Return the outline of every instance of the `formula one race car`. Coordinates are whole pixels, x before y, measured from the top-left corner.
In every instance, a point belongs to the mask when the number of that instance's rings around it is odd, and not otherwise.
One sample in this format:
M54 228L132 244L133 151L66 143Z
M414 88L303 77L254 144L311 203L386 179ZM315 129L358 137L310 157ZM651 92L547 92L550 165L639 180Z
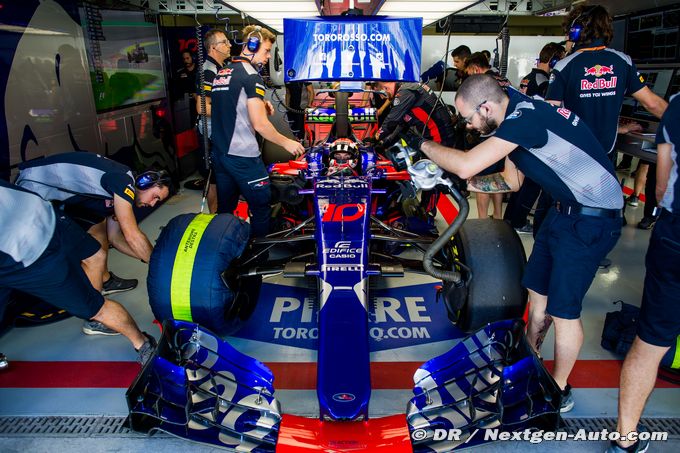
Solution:
M273 189L278 201L278 232L252 241L252 254L224 274L224 281L233 287L235 280L275 274L312 281L318 307L317 394L320 412L317 428L332 422L351 430L369 420L368 405L371 393L368 315L373 279L400 279L410 273L425 273L442 282L437 296L445 303L449 319L459 327L462 340L448 352L420 366L414 377L414 396L408 404L406 418L396 430L399 443L417 451L444 451L481 442L473 436L476 429L497 427L506 430L533 428L554 429L559 422L560 391L524 339L522 318L527 296L519 283L526 256L516 233L503 221L466 220L469 205L458 189L459 182L445 174L438 166L401 144L380 152L369 141L360 142L352 132L352 118L361 116L361 121L376 121L370 110L355 111L347 107L346 93L336 92L336 109L326 109L323 116L332 118L332 127L326 139L318 140L301 159L270 166ZM264 364L242 354L203 327L190 323L166 320L161 345L128 392L131 428L142 431L161 430L197 441L245 451L272 451L278 446L315 442L313 433L303 441L302 428L287 429L274 393L273 376ZM433 217L424 211L407 212L418 192L435 190L451 196L460 209L454 221L439 234ZM434 437L437 429L459 429L461 441ZM315 121L315 113L308 111L307 121Z
M134 49L133 49L127 53L127 58L129 63L140 63L149 61L149 57L144 47L141 47L139 43L136 43Z

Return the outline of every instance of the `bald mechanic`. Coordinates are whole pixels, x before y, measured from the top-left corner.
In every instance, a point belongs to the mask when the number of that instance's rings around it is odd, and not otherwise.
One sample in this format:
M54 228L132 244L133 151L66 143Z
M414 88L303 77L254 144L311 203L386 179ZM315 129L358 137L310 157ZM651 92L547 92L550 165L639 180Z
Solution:
M608 159L597 139L579 117L565 109L558 109L545 102L529 98L511 88L505 94L493 77L486 75L472 75L461 85L455 100L457 109L470 128L492 136L467 152L445 147L434 142L411 136L406 138L409 145L421 150L442 168L464 178L470 178L468 189L493 193L517 190L525 173L556 200L538 234L523 277L523 284L529 291L531 301L527 337L534 350L539 352L552 316L555 326L555 362L553 377L563 392L561 411L571 410L574 404L568 379L583 342L583 330L580 318L582 301L597 271L599 262L615 245L620 235L623 200L613 165ZM502 159L506 159L505 172L486 176L473 177L482 169Z
M272 44L276 38L270 31L258 26L246 26L242 32L244 44L240 55L232 58L231 63L219 71L213 82L211 99L213 128L212 145L212 157L217 185L218 213L233 213L238 203L239 195L243 195L251 212L250 220L252 237L260 237L268 234L271 215L271 190L268 172L262 160L256 134L282 147L293 156L304 154L304 147L298 142L288 138L278 132L267 117L275 112L270 102L264 100L265 88L259 69L270 60Z
M169 196L170 177L164 172L145 172L135 178L129 168L124 165L96 154L87 152L73 152L59 154L22 163L16 184L39 195L44 199L52 202L100 243L102 249L83 260L83 267L93 286L105 295L134 289L138 283L136 279L122 279L108 271L107 263L109 244L124 254L148 263L153 248L147 236L140 230L135 217L133 206L152 207ZM117 333L96 322L84 324L83 331L87 334L116 335Z
M138 361L143 365L151 356L156 344L155 339L148 334L140 331L137 325L125 308L116 302L105 298L93 287L81 266L81 262L101 250L100 244L64 215L56 215L52 205L38 196L22 188L0 180L0 226L3 233L0 237L0 291L13 289L35 296L80 318L101 323L128 338L138 354Z

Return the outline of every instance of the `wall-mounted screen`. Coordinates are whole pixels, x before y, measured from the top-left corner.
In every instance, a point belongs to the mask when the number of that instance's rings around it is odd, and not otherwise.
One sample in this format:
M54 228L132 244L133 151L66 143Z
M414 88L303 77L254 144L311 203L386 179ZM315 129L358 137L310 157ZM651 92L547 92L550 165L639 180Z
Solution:
M145 21L144 12L91 9L81 8L81 14L88 50L88 59L97 112L102 112L165 97L166 93L161 57L161 47L156 24Z
M638 71L645 80L645 84L655 93L662 98L668 99L672 92L671 88L674 83L677 83L676 73L676 69L672 68L647 68L643 67L638 67ZM622 115L643 120L652 120L656 121L656 118L650 113L635 99L627 96L624 100L622 108Z
M306 80L327 81L358 80L375 80L418 81L420 77L420 67L422 43L422 18L397 18L384 16L362 17L351 17L343 16L305 19L284 19L284 76L286 82Z

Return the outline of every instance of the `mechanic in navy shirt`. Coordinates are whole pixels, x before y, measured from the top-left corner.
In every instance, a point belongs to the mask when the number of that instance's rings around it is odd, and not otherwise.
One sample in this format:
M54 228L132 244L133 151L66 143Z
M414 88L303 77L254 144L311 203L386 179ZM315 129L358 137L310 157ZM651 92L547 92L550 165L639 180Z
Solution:
M656 196L662 211L652 232L646 258L646 273L638 326L637 335L623 365L620 384L618 432L624 435L636 431L645 403L655 384L658 368L662 358L671 346L675 346L680 332L680 154L677 147L680 143L680 96L674 95L657 131L657 169ZM620 442L621 447L630 447L634 442ZM676 348L676 360L680 353Z
M105 298L92 285L81 266L81 261L101 251L101 246L94 238L87 234L65 215L56 215L52 205L35 194L15 185L0 180L0 277L0 300L4 299L1 295L12 290L17 290L37 297L80 318L99 322L127 337L139 354L138 359L142 364L151 357L156 341L149 335L140 331L136 323L123 306L116 302Z
M273 113L273 107L270 102L264 100L265 86L257 68L267 63L271 56L271 49L276 37L269 31L258 26L246 26L242 32L244 44L240 56L232 58L231 63L219 71L212 85L212 120L214 124L212 154L217 186L218 213L231 213L237 208L239 193L243 195L248 204L251 215L251 233L254 238L268 234L271 214L271 189L267 170L262 160L256 134L282 147L293 156L304 154L304 147L298 142L285 137L276 130L267 117Z
M205 162L206 154L204 149L203 130L203 118L206 118L206 127L209 152L212 145L211 112L211 94L213 81L217 73L224 65L226 60L230 57L231 45L225 33L221 30L213 29L207 32L204 37L204 45L208 54L202 66L203 76L203 87L200 86L200 78L196 78L196 112L202 112L202 93L204 93L206 114L200 117L197 126L200 152L203 163L199 170L200 174L204 178L210 177L207 198L209 213L215 213L217 209L217 192L214 172L209 171L210 162ZM202 190L205 185L205 179L192 182L192 188Z
M558 62L564 57L565 50L563 46L558 43L552 42L545 45L540 52L537 67L532 69L532 71L523 78L520 83L520 91L529 97L533 97L537 96L544 99L549 85L549 71L553 69Z
M431 141L407 140L410 145L418 147L438 165L462 178L471 178L468 185L471 191L502 192L517 190L525 173L556 200L538 234L523 279L523 284L529 291L531 302L527 338L538 353L552 319L555 324L555 364L553 376L564 393L562 411L569 411L573 406L570 388L567 382L583 342L583 331L580 319L582 301L597 271L599 262L615 245L620 235L623 200L613 165L607 158L599 142L580 118L564 108L558 109L545 102L528 98L512 88L505 94L493 77L486 75L472 75L463 83L456 95L456 108L468 125L485 135L492 134L488 139L467 152L441 146ZM507 157L503 174L473 177L482 169Z
M83 260L83 267L94 287L105 295L133 289L137 286L137 279L122 279L108 271L107 264L109 244L125 254L148 263L153 248L148 238L139 228L134 214L133 205L140 207L152 206L169 196L170 177L163 172L146 172L134 179L130 169L124 165L96 154L87 152L73 152L54 155L20 164L16 184L39 195L44 199L52 202L99 242L102 246L100 251ZM84 333L114 335L99 324L89 324L83 327Z
M568 46L572 45L571 54L557 63L550 76L546 100L556 105L561 105L578 115L591 129L612 161L616 160L615 144L617 136L618 120L624 96L629 95L636 99L649 112L660 118L668 104L648 88L628 55L607 47L613 37L612 19L604 7L582 5L572 9L564 24L565 31L568 35Z

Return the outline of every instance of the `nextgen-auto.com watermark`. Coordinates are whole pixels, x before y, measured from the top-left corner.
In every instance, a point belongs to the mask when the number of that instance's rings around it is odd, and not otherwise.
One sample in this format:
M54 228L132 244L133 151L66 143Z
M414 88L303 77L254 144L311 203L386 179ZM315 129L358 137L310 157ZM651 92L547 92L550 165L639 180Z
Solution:
M538 443L552 441L625 441L629 440L634 442L638 440L665 441L669 438L667 432L632 432L625 436L617 432L604 429L599 431L588 431L582 428L573 433L562 431L525 430L513 432L504 431L498 428L476 429L467 436L467 432L459 429L416 429L411 434L411 438L417 442L429 439L436 441L469 442L481 436L485 442L498 441L526 441L532 443Z

